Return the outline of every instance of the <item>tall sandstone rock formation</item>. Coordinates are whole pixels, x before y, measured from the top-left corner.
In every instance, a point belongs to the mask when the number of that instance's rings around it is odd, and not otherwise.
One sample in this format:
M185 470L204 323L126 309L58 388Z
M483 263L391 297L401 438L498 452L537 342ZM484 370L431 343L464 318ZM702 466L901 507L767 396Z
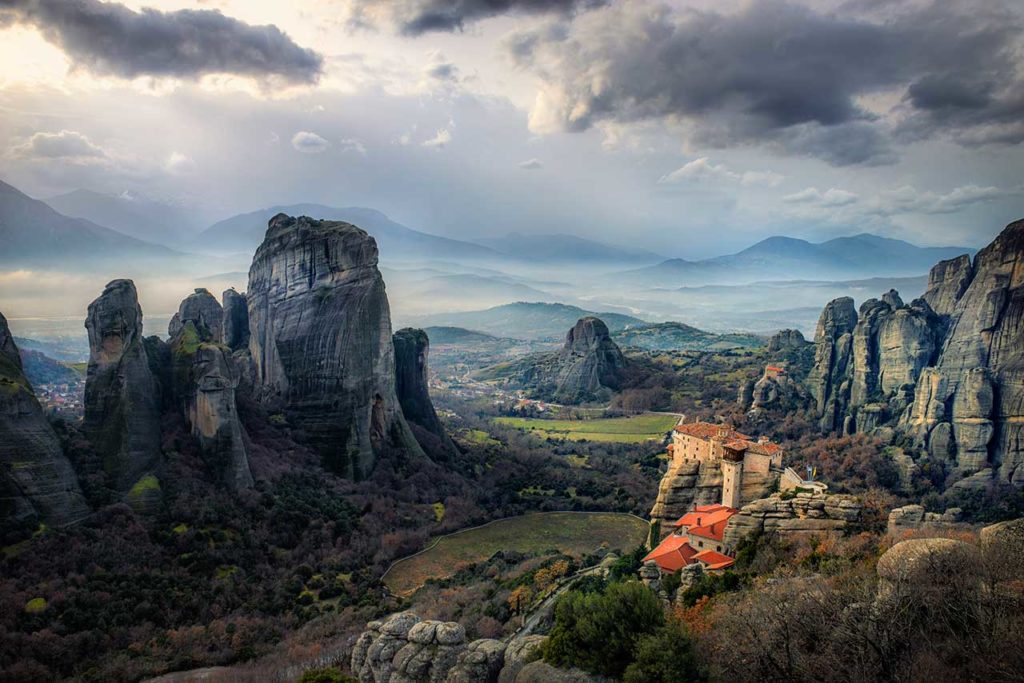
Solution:
M1024 220L1010 225L971 261L967 255L939 263L931 270L927 294L906 307L893 291L878 300L865 301L857 317L850 298L830 302L821 316L816 335L816 364L807 381L815 398L823 430L867 432L881 426L892 426L912 437L932 457L943 461L954 472L982 483L989 474L1024 487L1024 239Z
M621 375L626 363L622 352L612 339L605 323L596 317L583 317L567 333L565 343L559 353L555 395L555 400L566 403L574 403L604 399L620 387Z
M409 423L424 430L435 438L424 437L421 433L414 430L422 447L433 455L437 452L451 452L454 448L435 410L429 393L428 374L429 338L424 330L404 327L393 335L395 354L396 378L396 391L404 416Z
M239 293L233 289L224 290L222 297L223 317L223 343L233 351L243 350L248 348L250 336L247 299L245 293Z
M107 285L102 295L90 304L85 325L88 331L90 354L85 391L83 430L101 458L113 486L120 491L128 491L145 477L157 471L161 463L161 387L153 372L158 363L152 363L142 336L142 312L134 283L130 280L114 280Z
M249 275L248 297L250 340L256 397L268 410L280 410L322 454L328 467L356 478L369 474L378 456L389 448L421 453L401 411L395 388L395 360L389 306L378 264L377 244L366 232L349 223L279 215L271 219L265 239L257 251Z
M185 299L171 324L170 356L173 395L186 419L214 476L223 483L236 490L251 487L253 482L236 403L236 391L239 385L241 374L232 357L230 348L220 342L218 335L223 335L224 311L214 297L205 289L199 289Z
M30 522L38 519L51 524L65 524L79 520L90 512L82 495L76 475L62 451L59 439L44 414L23 371L20 356L4 316L0 313L0 519L14 519Z

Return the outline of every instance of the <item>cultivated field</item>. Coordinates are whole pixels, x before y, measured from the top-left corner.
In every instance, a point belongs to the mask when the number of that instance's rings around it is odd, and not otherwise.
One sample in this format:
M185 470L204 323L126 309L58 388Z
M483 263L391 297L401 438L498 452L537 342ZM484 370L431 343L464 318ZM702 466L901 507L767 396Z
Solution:
M528 431L543 438L598 441L624 443L640 443L651 440L661 440L678 420L677 416L663 414L647 413L638 416L579 420L556 420L506 417L496 418L495 422Z
M569 555L580 557L606 544L612 549L631 550L645 541L648 533L648 523L632 515L617 513L591 513L552 512L529 514L497 521L485 526L466 530L442 537L428 550L397 562L384 577L384 582L393 594L408 596L430 579L448 578L468 564L484 561L500 550L536 554L553 550Z

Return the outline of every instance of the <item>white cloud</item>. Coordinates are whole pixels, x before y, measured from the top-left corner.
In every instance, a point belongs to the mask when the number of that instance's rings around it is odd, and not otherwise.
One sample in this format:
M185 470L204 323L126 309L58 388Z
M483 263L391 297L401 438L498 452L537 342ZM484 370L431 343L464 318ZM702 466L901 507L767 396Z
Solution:
M748 185L776 186L784 180L784 176L773 172L757 171L736 172L723 164L713 164L708 157L702 157L689 162L683 166L663 176L658 180L658 184L677 184L710 180L728 181Z
M300 152L309 154L322 153L330 147L330 143L325 139L315 133L308 131L299 131L293 137L291 141L294 149Z
M178 151L174 151L169 156L164 166L165 170L172 174L179 175L187 174L193 172L196 168L196 164L193 159Z
M452 136L450 132L446 127L438 130L434 137L421 143L423 146L428 147L442 148L452 141Z
M518 163L519 168L530 170L537 170L543 168L543 162L536 158L531 158L531 159Z
M921 192L910 186L904 186L893 190L880 193L877 199L871 203L877 212L887 215L902 213L914 213L939 214L954 213L974 204L989 202L1019 192L991 186L983 187L972 184L956 187L945 195L929 191Z
M835 188L831 188L823 192L814 187L809 187L799 192L784 196L781 200L787 203L800 204L831 208L845 206L855 203L859 198L858 194Z
M339 141L339 148L342 153L355 153L361 156L366 156L367 152L365 145L360 140L353 138L345 138L340 140Z
M78 163L91 163L107 158L108 154L99 146L94 143L85 135L75 131L67 130L62 130L56 133L42 132L36 132L22 144L14 147L12 151L16 157L71 161Z
M991 186L984 187L969 184L957 187L946 193L938 193L931 191L920 191L909 185L883 191L869 197L862 197L855 193L835 188L831 188L823 192L814 186L783 197L782 202L797 206L797 213L807 216L827 217L842 221L864 218L887 218L902 214L913 214L930 215L956 213L973 205L986 203L1010 196L1021 194L1021 189L1008 189Z

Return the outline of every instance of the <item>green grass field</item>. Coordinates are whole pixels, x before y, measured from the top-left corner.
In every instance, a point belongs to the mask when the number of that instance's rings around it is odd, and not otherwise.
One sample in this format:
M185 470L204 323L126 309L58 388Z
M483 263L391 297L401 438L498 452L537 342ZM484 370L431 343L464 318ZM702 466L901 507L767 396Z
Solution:
M464 566L486 560L499 550L535 554L552 550L578 557L595 550L606 543L609 548L629 551L645 541L648 533L648 522L627 514L615 513L589 513L552 512L529 514L498 521L486 526L452 534L441 538L434 546L421 554L401 560L382 578L393 594L404 596L411 595L429 579L440 579L452 576Z
M496 418L497 423L528 431L543 438L552 438L574 440L585 440L624 443L640 443L650 440L661 440L676 423L678 418L672 415L646 413L639 416L580 420L556 420L506 417Z

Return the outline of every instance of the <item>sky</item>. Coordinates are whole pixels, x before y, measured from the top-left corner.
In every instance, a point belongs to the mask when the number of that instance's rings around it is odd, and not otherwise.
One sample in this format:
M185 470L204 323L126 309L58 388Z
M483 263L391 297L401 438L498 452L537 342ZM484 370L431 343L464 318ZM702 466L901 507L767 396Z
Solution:
M768 235L784 234L816 240L866 231L929 245L983 246L1024 209L1024 3L998 0L733 0L664 2L589 0L396 0L190 1L0 0L0 178L39 199L80 188L115 194L128 192L187 207L203 224L270 205L303 202L372 207L413 228L465 240L517 233L569 233L647 249L673 257L698 258L736 251Z

